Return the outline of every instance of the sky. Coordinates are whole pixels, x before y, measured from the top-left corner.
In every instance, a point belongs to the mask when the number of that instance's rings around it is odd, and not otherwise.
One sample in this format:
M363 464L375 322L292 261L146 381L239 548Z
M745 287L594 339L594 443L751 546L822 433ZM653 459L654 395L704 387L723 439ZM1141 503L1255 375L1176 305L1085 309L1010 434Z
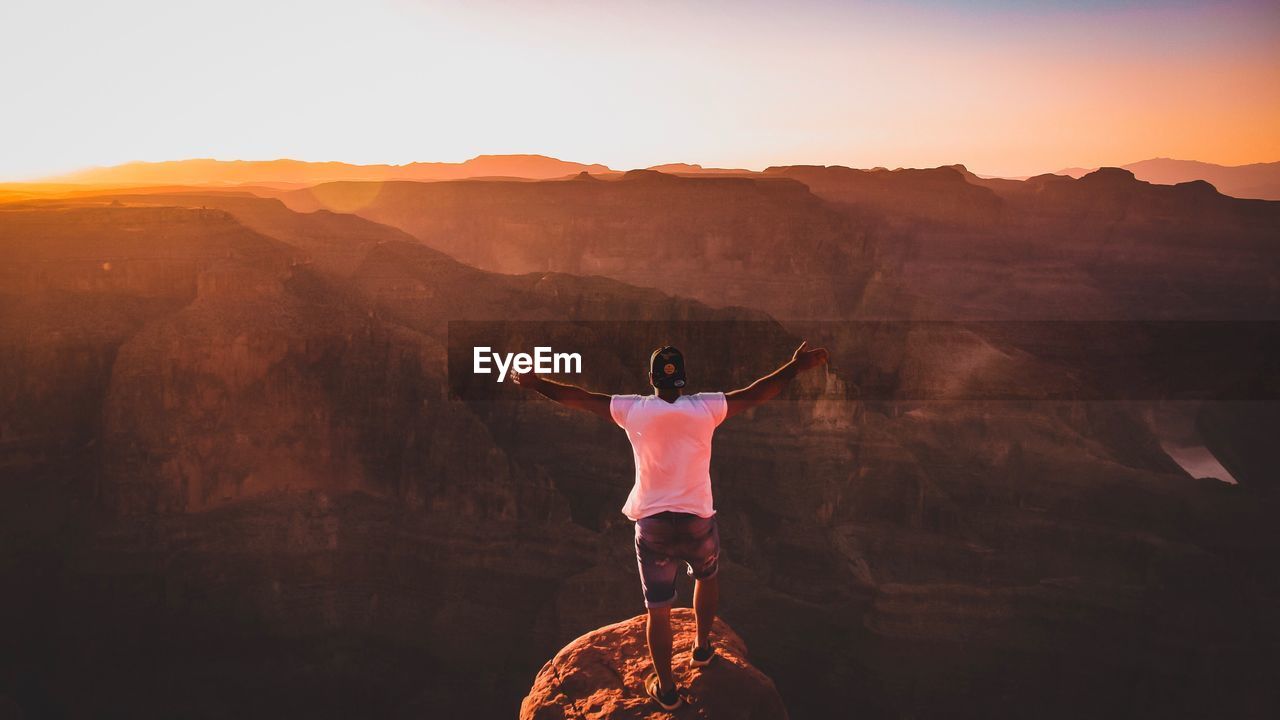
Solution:
M90 166L180 158L336 160L359 163L465 160L478 154L537 153L624 169L673 162L756 169L778 164L841 164L859 167L928 167L959 162L982 174L1020 176L1078 166L1117 165L1157 156L1235 164L1280 160L1280 2L1023 1L1002 0L875 2L702 2L333 0L99 1L5 0L0 9L0 181L31 179Z

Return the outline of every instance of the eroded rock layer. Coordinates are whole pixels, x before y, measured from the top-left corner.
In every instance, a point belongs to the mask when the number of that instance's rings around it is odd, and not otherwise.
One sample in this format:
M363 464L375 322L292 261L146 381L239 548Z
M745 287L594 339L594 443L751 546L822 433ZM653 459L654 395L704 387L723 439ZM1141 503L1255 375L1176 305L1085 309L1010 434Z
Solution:
M595 338L605 352L580 380L604 392L643 392L646 346L679 319L697 390L733 387L774 369L809 331L826 331L837 362L796 382L785 397L720 428L712 470L725 547L723 616L750 642L753 663L774 681L792 717L990 716L1016 706L1036 715L1270 715L1278 642L1273 557L1278 546L1268 444L1238 429L1266 412L1191 413L1241 484L1189 477L1165 452L1145 407L1129 402L1072 400L1092 383L1090 368L1064 367L1049 352L966 327L805 326L814 303L858 319L870 303L912 297L877 291L910 286L911 262L938 268L925 244L905 265L859 239L883 224L924 233L930 218L871 219L791 180L711 179L674 205L689 178L630 177L650 204L619 211L631 189L581 200L569 190L433 190L450 214L421 221L437 236L334 211L303 213L245 194L123 196L0 208L0 571L12 592L0 593L0 692L30 716L94 717L107 707L138 717L291 715L511 717L544 661L573 638L640 611L630 524L618 513L632 474L626 438L611 424L516 392L485 402L451 400L446 375L449 320L627 320L634 335ZM461 263L428 245L481 243L520 230L521 275L503 275ZM1240 275L1239 291L1268 309L1273 254L1244 267L1233 254L1204 270L1210 286ZM651 275L621 278L554 254L550 225L591 253L607 251ZM1257 253L1271 205L1237 215L1240 253ZM648 241L680 260L669 279L637 257ZM1170 303L1217 296L1168 281ZM1114 308L1131 304L1100 285L1083 290ZM1090 250L1124 263L1128 245L1104 242ZM577 203L590 210L579 228L558 212ZM741 273L704 274L738 255ZM992 399L984 388L1016 388L1016 399ZM721 223L749 210L742 233ZM794 314L779 324L762 310Z

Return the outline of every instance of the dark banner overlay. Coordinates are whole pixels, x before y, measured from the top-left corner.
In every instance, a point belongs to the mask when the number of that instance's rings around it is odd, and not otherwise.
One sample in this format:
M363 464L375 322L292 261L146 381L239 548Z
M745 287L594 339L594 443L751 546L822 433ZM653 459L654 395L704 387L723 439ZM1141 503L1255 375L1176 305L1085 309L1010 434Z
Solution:
M773 321L452 321L448 323L448 372L450 397L470 402L515 399L522 391L507 378L511 369L545 371L548 377L606 393L650 393L647 376L649 354L657 347L672 344L684 351L689 383L686 391L729 390L743 386L785 363L801 340L828 348L839 393L868 402L925 401L1042 401L1177 400L1264 401L1280 400L1280 322L1227 322L1016 321L1004 322L867 321L788 323L786 327Z

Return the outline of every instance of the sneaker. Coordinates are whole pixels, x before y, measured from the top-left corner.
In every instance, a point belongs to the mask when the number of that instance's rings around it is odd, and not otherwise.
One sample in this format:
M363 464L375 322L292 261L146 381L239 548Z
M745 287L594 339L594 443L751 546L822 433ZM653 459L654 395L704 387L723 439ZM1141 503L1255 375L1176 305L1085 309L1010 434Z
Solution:
M674 688L664 695L660 691L660 682L656 673L650 676L646 682L645 688L648 695L661 707L665 710L671 711L680 707L682 703L682 699L678 693Z
M696 668L706 666L716 657L715 648L708 644L706 647L695 647L691 653L690 660L690 668Z

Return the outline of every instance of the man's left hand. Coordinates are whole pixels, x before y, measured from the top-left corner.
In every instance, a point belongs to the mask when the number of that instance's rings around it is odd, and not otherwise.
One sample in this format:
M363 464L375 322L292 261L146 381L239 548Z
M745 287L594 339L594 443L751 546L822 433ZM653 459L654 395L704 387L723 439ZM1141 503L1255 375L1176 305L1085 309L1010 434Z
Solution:
M824 348L808 349L806 340L794 351L792 359L798 369L802 371L810 369L827 363L829 359L828 351Z

